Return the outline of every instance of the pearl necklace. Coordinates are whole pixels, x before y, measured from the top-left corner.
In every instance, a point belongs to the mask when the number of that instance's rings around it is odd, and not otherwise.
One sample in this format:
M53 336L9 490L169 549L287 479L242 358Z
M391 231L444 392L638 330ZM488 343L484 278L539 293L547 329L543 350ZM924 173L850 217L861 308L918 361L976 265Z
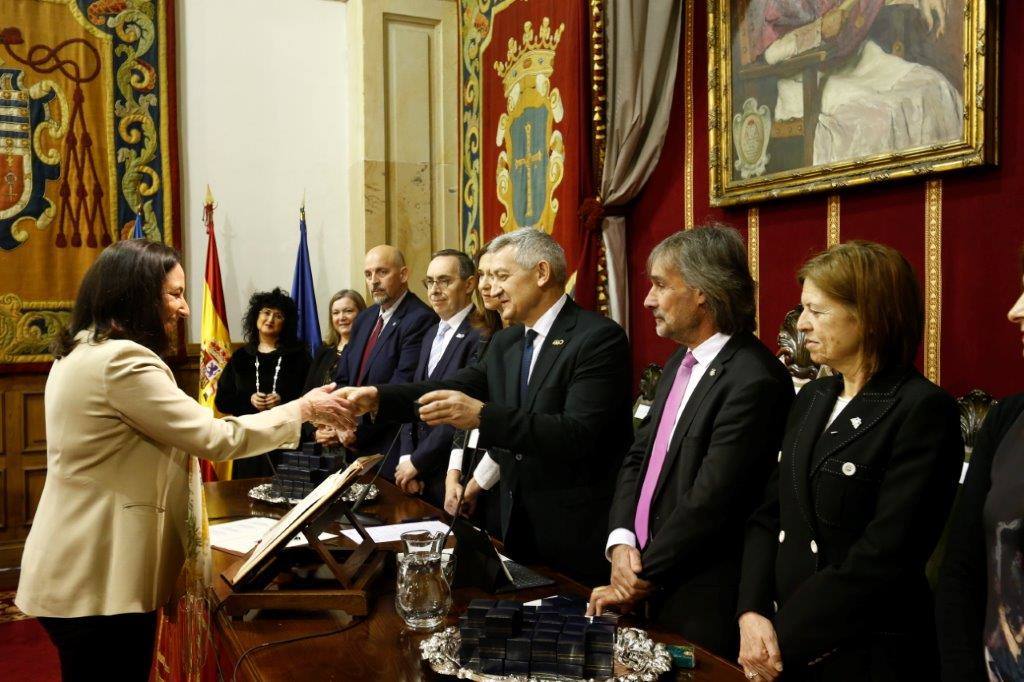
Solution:
M279 356L277 360L276 366L273 377L273 381L271 393L276 393L276 387L283 357L284 356ZM255 359L256 379L256 392L260 394L260 363L258 351Z

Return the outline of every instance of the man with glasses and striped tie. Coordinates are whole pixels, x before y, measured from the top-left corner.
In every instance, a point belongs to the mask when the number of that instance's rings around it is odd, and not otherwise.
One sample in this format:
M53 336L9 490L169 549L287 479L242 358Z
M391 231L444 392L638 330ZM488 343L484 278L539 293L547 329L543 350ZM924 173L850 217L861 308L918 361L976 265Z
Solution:
M627 611L643 602L649 616L716 654L734 660L738 654L737 595L746 519L759 503L779 449L788 410L794 396L792 379L774 355L755 337L755 287L747 263L745 246L735 229L718 225L675 233L656 246L647 261L651 286L644 305L653 313L657 334L681 345L665 365L650 412L643 421L619 474L605 552L611 564L610 584L593 590L589 611L596 614L611 606Z
M429 304L440 319L438 324L428 329L424 336L413 381L443 380L451 377L475 358L480 343L481 331L474 314L472 294L476 286L476 267L469 255L454 249L445 249L433 253L423 283ZM399 462L395 475L396 485L408 494L421 494L430 503L438 507L443 507L448 459L456 429L449 425L430 426L421 421L402 425Z

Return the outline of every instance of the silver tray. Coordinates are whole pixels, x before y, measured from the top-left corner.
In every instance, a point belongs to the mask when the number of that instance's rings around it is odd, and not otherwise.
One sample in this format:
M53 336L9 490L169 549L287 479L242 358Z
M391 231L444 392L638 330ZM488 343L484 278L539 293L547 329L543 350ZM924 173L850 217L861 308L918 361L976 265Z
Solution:
M615 677L607 678L607 682L653 682L672 667L670 655L663 644L655 643L644 630L633 628L618 628L614 650ZM577 679L558 675L523 676L517 675L496 676L484 674L460 667L458 659L460 636L456 627L449 627L432 635L420 643L421 656L436 673L481 682L511 681L520 682L540 682L555 681L560 682Z
M294 505L301 501L301 498L286 498L273 494L270 482L254 486L248 493L249 498L261 502L276 505ZM367 485L370 487L363 502L371 502L379 496L379 489L374 484L363 484L355 483L343 493L342 499L348 502L355 502L360 496Z

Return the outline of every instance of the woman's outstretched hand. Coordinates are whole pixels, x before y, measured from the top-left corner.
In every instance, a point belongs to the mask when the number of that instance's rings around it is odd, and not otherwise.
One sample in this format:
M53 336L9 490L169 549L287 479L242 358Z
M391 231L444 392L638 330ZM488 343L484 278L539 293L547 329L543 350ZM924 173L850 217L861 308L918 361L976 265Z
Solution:
M332 427L338 431L351 430L356 427L356 421L351 403L344 396L343 391L336 391L333 383L312 390L299 399L301 408L303 421L308 421L318 425L324 425Z

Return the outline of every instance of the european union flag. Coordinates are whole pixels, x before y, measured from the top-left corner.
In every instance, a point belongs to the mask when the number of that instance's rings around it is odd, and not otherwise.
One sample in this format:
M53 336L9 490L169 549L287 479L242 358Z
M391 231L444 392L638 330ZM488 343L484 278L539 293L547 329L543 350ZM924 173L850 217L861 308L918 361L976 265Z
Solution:
M141 211L137 213L132 234L132 239L145 239L146 237L143 228L143 221Z
M316 353L322 343L317 311L308 247L304 205L300 210L300 240L292 286L291 295L298 308L298 337L308 345L311 353Z

